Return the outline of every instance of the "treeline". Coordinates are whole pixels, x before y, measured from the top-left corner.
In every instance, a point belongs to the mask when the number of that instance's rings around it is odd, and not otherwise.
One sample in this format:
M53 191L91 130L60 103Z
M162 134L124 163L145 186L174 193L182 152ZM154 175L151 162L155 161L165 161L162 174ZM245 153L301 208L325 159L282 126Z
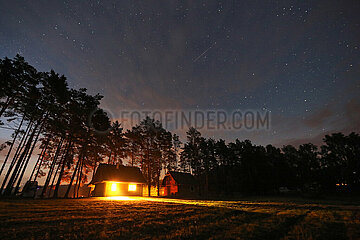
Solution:
M110 129L110 121L106 114L98 107L102 98L99 94L95 95L88 94L85 88L77 90L69 88L65 77L57 74L52 70L48 72L39 72L25 61L23 57L18 55L13 59L5 58L0 61L0 96L1 100L0 107L0 116L2 120L0 128L6 129L13 129L12 140L6 143L8 150L0 170L0 174L3 178L1 185L0 193L5 196L16 195L19 191L20 185L24 178L24 174L28 167L31 157L35 156L34 151L40 150L28 181L36 181L38 177L46 177L45 183L41 195L50 194L49 189L54 189L51 193L54 197L58 196L59 187L62 181L66 181L70 183L65 197L69 197L70 186L75 182L77 186L86 181L89 172L93 170L97 163L101 161L106 150L104 143L108 140L102 135L97 135L93 126L97 126L101 129Z
M310 143L301 145L297 148L291 145L284 146L280 149L269 144L265 147L252 144L249 140L241 141L237 139L233 142L227 144L222 140L204 139L196 129L190 128L187 134L187 140L181 153L180 166L182 171L191 172L197 176L200 184L200 188L203 194L209 193L229 195L236 193L249 194L273 194L282 191L295 191L305 193L326 193L338 191L360 191L360 135L353 133L346 136L340 132L325 136L324 143L320 148Z
M188 129L186 142L182 145L178 136L164 129L160 122L147 117L131 129L124 132L119 122L111 122L106 113L99 107L102 96L89 94L85 88L77 89L69 88L66 78L54 72L40 72L26 62L23 57L18 55L13 59L3 58L0 62L0 129L13 130L12 139L0 147L6 153L0 169L1 184L0 194L4 196L18 195L22 182L35 183L41 176L45 181L41 193L42 197L59 197L59 184L68 183L68 187L64 197L78 197L79 186L87 182L100 162L139 166L148 184L149 195L151 186L157 187L159 194L162 171L174 170L194 173L199 181L201 193L225 194L242 193L274 193L280 188L299 189L303 191L333 191L341 188L358 189L360 182L360 136L352 132L348 137L340 133L325 137L323 146L318 148L312 144L305 144L297 148L289 145L280 149L271 145L265 147L252 144L249 140L227 143L223 140L206 139L194 128ZM28 179L24 179L26 170L31 173ZM35 158L35 165L28 164Z
M64 197L74 197L78 195L80 185L86 183L100 162L106 162L110 164L123 164L123 160L128 161L130 165L140 167L149 185L149 194L151 186L159 186L160 174L163 169L174 169L180 145L178 137L165 130L159 122L149 118L145 119L130 130L124 132L119 122L111 122L106 113L99 107L102 96L98 94L90 95L84 87L78 90L69 88L66 78L57 74L52 70L48 72L39 72L25 61L23 57L18 55L13 59L5 58L0 60L0 118L4 121L0 123L0 128L13 130L12 139L1 146L1 150L7 151L0 170L0 176L4 179L1 183L0 194L4 196L18 195L22 182L35 183L39 177L43 177L45 182L41 192L41 197L58 197L60 183L69 183L67 190ZM31 157L36 157L36 164L32 166L30 177L26 180L23 175L29 167ZM69 196L73 185L73 196Z

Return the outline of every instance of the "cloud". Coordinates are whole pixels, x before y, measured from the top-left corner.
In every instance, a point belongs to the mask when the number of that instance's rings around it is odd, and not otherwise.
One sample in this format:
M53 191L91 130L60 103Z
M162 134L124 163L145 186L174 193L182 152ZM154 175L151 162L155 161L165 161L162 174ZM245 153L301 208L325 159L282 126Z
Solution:
M297 138L287 139L282 141L277 144L276 145L276 146L281 147L285 145L292 145L297 147L300 145L308 143L311 143L317 146L321 146L323 143L323 139L325 135L328 135L335 132L333 131L327 131L329 132L324 132L316 135L316 136L304 138Z
M325 135L331 135L332 133L341 132L345 134L349 134L352 132L360 133L360 124L359 126L360 118L360 102L358 98L353 98L345 104L342 108L344 109L344 113L335 115L334 113L327 108L322 109L308 118L304 120L305 124L310 127L315 129L315 133L308 137L298 137L288 138L281 141L275 145L280 146L289 144L297 146L301 144L308 143L312 143L319 146L323 144L323 139ZM322 129L328 129L325 131Z
M345 111L345 115L347 118L349 122L350 126L358 126L359 129L360 127L359 128L360 122L360 100L358 99L353 98L346 104Z
M303 123L304 122L306 126L314 128L321 127L332 115L333 117L333 112L327 107L322 109L321 109L315 113L308 117L304 119Z

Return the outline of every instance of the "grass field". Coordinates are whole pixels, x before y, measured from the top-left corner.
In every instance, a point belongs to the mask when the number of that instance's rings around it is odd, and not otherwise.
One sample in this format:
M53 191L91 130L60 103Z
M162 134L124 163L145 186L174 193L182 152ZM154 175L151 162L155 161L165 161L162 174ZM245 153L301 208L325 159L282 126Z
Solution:
M360 239L360 206L355 203L288 201L283 200L261 201L205 201L145 198L89 198L91 199L63 200L0 200L0 239L105 239L109 238L124 239L267 239Z

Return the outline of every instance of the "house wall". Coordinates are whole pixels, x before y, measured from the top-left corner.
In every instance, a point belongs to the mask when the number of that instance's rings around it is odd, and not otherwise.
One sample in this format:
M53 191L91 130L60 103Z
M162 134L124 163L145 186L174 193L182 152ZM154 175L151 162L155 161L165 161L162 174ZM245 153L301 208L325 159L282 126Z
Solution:
M178 187L175 180L174 179L171 175L167 175L165 178L165 186L163 186L163 192L164 196L168 196L177 195L178 191Z
M198 195L199 191L198 187L195 185L178 185L178 190L179 188L178 195L181 196L196 196Z
M91 196L97 197L101 197L105 196L105 183L99 183L97 184L96 184L94 189L91 194Z
M95 185L94 191L92 192L92 196L99 197L120 196L142 196L143 192L143 184L123 183L105 182L104 183L100 183L96 184ZM130 191L128 190L129 184L134 185L136 185L136 190L134 191ZM112 184L116 184L116 189L112 188Z
M171 175L167 175L164 180L165 180L165 185L162 186L162 191L161 191L163 196L193 196L198 195L198 187L195 185L185 185L177 184L173 177Z

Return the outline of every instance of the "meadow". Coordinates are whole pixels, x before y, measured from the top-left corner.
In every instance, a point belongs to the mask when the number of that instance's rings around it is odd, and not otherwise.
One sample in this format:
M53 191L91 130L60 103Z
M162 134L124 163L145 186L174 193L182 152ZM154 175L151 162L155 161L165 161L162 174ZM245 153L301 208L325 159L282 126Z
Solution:
M290 200L278 199L271 200L209 201L169 199L158 198L124 197L114 198L103 198L40 200L0 200L0 239L143 239L303 239L360 239L360 206L355 202Z

